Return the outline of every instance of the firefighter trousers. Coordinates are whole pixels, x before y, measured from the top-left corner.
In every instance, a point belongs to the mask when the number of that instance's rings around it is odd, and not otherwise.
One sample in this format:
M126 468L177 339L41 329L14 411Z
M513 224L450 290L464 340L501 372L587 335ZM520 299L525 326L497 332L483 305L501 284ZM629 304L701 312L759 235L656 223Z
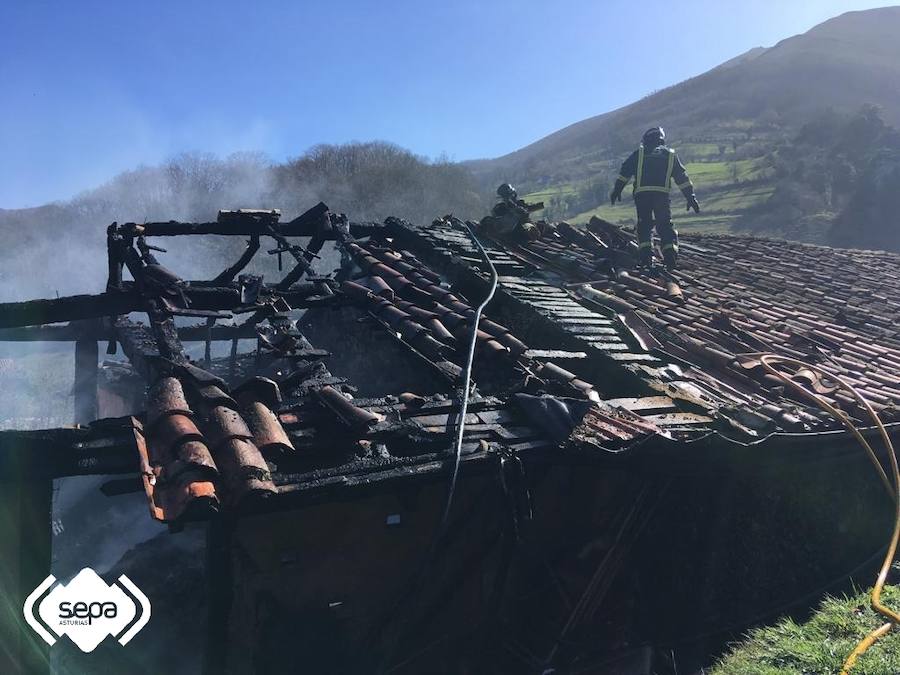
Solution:
M654 226L661 241L661 248L666 265L674 269L677 260L678 244L678 236L673 224L671 216L671 201L668 193L653 191L635 193L634 198L637 215L637 231L639 247L639 259L642 264L649 264L652 259L652 234Z

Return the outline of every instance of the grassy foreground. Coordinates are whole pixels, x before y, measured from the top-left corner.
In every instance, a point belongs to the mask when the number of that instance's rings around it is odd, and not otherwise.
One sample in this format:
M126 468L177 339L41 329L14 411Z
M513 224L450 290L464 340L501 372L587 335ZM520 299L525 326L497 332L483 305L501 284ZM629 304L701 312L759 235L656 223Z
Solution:
M710 671L710 675L830 675L839 673L845 658L866 634L884 623L884 619L869 607L868 592L844 599L831 598L824 601L818 611L802 626L787 618L774 626L755 629ZM897 675L900 671L900 628L896 628L875 644L856 662L851 675ZM888 586L882 596L883 604L895 609L900 607L900 586Z

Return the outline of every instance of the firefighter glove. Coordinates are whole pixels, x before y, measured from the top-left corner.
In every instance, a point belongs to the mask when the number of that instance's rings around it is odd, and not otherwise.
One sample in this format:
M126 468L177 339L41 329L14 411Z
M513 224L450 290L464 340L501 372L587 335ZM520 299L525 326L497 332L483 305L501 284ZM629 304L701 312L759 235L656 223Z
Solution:
M611 205L615 205L616 201L621 201L621 189L614 188L610 195L610 199Z
M700 211L700 206L696 196L692 194L687 199L687 205L686 210L690 211L692 208L697 215Z

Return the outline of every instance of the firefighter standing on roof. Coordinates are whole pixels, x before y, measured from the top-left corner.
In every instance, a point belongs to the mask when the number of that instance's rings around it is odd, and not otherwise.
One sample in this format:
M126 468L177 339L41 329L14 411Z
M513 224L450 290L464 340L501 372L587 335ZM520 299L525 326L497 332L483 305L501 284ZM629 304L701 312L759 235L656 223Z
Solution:
M662 127L655 127L645 132L640 147L623 162L610 198L612 205L621 200L621 192L629 181L634 178L633 194L637 213L637 228L640 264L648 266L652 265L652 233L654 225L661 241L661 248L666 266L670 271L677 266L678 237L672 221L669 191L673 179L687 201L687 210L693 209L697 213L701 211L691 182L675 151L665 145L665 133Z

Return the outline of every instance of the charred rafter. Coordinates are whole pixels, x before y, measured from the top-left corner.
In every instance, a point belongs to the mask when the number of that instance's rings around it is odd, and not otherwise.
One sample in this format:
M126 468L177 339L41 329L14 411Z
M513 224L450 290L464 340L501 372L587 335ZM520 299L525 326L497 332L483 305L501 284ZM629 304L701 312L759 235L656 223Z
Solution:
M89 320L72 322L62 325L44 325L7 328L0 330L0 342L33 342L37 341L58 342L75 342L81 340L93 340L102 341L113 337L111 326ZM236 339L255 339L260 335L255 325L228 325L194 325L177 327L178 337L183 342L230 341Z
M39 299L21 302L0 303L0 329L36 326L75 321L147 311L147 297L139 293L132 282L123 282L124 290L107 292L91 295L66 296L53 299ZM274 286L264 284L258 303L246 305L241 304L240 288L236 285L228 286L215 286L201 285L208 282L185 282L184 293L190 303L190 309L204 311L232 310L236 313L250 312L263 309L280 297L294 310L341 303L340 298L334 296L329 283L323 280L294 287L284 291L277 291Z
M316 234L328 218L329 213L327 205L321 202L315 206L288 223L278 223L278 211L250 211L226 212L214 223L153 222L140 224L128 223L122 226L122 230L136 236L216 235L227 236L268 236L273 228L282 236L310 237Z

